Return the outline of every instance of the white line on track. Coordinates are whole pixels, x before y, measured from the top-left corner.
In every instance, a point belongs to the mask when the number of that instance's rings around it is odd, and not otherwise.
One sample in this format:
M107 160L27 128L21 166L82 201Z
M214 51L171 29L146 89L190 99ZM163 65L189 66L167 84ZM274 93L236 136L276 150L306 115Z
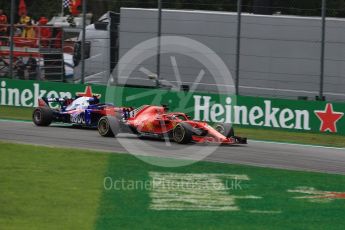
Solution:
M250 139L249 142L250 145L250 142L259 143L275 144L280 145L288 145L302 147L320 148L327 149L341 150L345 151L345 148L339 147L324 146L320 145L304 144L292 143L286 142L272 141L268 140L264 140ZM0 122L5 122L24 123L32 123L32 121L27 120L1 119L0 118ZM70 124L61 124L60 122L59 126L70 126Z
M252 139L248 141L250 142L263 143L271 144L284 145L288 145L302 147L320 148L328 149L341 150L345 151L345 148L338 147L324 146L319 145L305 144L292 143L286 142L268 141L258 140Z

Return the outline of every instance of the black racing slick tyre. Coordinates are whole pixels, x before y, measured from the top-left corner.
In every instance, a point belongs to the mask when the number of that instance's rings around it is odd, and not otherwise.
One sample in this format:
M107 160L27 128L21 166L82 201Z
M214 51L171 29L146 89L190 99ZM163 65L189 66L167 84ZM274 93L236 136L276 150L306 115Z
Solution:
M101 118L100 119L97 126L99 134L104 137L115 137L118 135L120 128L120 124L119 120L115 117L111 116L105 116Z
M180 123L176 125L173 130L173 139L176 143L181 144L186 144L191 142L192 140L192 127L187 123Z
M50 108L46 107L39 107L35 109L32 116L32 119L35 125L40 126L48 126L52 123L53 117L53 112Z
M220 123L222 124L217 124L215 128L218 132L222 134L226 137L228 138L236 136L235 135L234 129L231 124L225 123Z

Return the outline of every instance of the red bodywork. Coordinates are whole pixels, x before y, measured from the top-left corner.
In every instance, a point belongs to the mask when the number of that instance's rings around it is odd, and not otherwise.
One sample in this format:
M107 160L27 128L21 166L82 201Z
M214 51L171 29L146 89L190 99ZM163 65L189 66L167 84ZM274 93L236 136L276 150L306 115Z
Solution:
M133 117L130 117L127 121L127 125L136 130L137 132L142 133L158 135L162 135L171 133L176 125L182 122L187 123L192 127L195 132L192 138L193 141L199 143L207 143L230 144L234 144L238 143L235 138L227 138L205 122L196 121L190 120L189 116L183 113L167 113L167 109L162 106L144 106L139 110L137 112ZM201 134L202 135L197 135L197 133ZM200 133L205 133L203 135Z

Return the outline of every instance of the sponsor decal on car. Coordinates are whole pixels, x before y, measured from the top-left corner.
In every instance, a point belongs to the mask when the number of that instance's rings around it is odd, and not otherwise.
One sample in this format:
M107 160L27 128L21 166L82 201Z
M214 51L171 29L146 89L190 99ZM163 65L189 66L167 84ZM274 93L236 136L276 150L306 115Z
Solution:
M72 123L81 124L85 124L85 117L84 113L80 113L76 114L71 114L71 121Z

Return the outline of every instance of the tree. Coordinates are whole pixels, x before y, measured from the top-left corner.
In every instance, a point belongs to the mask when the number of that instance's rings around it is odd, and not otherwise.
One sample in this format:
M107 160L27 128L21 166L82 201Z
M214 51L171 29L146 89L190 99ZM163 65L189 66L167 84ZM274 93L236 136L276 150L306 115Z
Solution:
M270 0L272 4L272 11L275 12L279 11L283 14L291 15L312 16L320 16L321 12L321 0ZM95 19L97 19L106 12L110 10L111 11L119 12L121 7L157 8L157 0L87 0L88 8L87 6L88 12L93 13ZM181 9L211 10L230 11L236 11L237 0L162 0L164 8ZM25 0L28 7L29 14L35 19L38 19L41 15L49 18L60 13L61 9L62 0ZM327 0L327 16L334 17L345 17L345 0ZM253 1L258 2L259 0L242 0L244 12L253 12ZM10 6L11 0L0 1L0 8L5 10L6 14L10 15ZM18 6L19 0L16 0L16 9ZM263 1L269 1L267 0L260 0Z

